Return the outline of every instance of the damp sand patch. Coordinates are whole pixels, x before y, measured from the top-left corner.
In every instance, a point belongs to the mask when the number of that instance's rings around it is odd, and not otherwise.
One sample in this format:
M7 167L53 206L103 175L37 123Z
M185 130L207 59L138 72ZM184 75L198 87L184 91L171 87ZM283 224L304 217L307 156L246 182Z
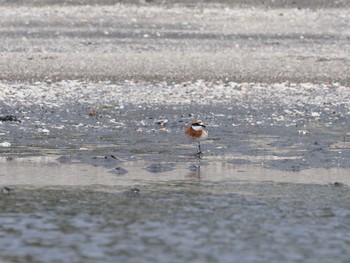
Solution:
M135 185L140 185L156 183L186 182L197 181L213 183L220 182L231 181L239 183L243 182L257 184L267 182L289 183L302 184L325 184L340 183L350 186L349 169L341 168L314 168L297 171L271 169L255 164L232 158L223 159L213 158L209 158L199 161L194 158L181 162L153 162L141 160L137 161L127 161L115 164L115 167L88 164L77 160L65 163L60 162L58 157L51 156L49 157L35 157L17 158L10 160L3 158L0 160L2 168L0 175L0 185L5 186L14 186L19 185L32 187L63 186L88 186L97 185L102 189L106 187L131 187Z

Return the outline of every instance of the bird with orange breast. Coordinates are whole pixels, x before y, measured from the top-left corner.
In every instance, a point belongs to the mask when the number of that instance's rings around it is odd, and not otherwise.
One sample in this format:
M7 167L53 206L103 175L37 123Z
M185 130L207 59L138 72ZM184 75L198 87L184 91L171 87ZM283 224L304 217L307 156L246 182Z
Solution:
M204 124L201 120L197 119L198 120L195 120L186 128L185 133L190 139L196 142L198 142L198 148L197 155L200 159L203 155L200 145L200 141L203 141L207 139L208 137L208 130L207 132L206 127Z

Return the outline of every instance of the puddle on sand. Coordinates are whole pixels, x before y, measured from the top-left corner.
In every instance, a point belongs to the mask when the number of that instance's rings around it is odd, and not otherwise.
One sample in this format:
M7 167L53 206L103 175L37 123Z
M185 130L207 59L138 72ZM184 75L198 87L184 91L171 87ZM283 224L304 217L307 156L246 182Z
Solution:
M79 162L59 163L52 157L34 157L25 159L1 160L0 185L14 185L14 191L2 191L0 201L0 261L5 262L177 262L272 262L347 262L350 256L348 245L350 238L350 193L345 169L315 169L298 172L285 172L258 167L250 164L238 165L228 163L224 160L203 159L200 170L194 169L198 161L169 163L123 162L117 166L128 171L122 175L111 173L111 169ZM344 184L328 184L335 180Z
M49 157L41 157L19 158L8 161L6 158L0 159L2 168L0 172L0 185L25 185L33 187L52 186L88 186L92 185L109 186L129 186L154 182L164 182L193 180L197 180L211 182L219 182L228 181L258 183L261 182L278 182L312 184L325 184L337 182L347 185L350 185L349 169L335 168L328 169L320 168L308 169L296 172L270 169L254 164L245 163L241 164L230 163L224 159L208 159L199 161L195 160L183 162L152 163L145 161L124 162L114 168L107 168L100 166L95 166L80 162L60 163L55 156Z

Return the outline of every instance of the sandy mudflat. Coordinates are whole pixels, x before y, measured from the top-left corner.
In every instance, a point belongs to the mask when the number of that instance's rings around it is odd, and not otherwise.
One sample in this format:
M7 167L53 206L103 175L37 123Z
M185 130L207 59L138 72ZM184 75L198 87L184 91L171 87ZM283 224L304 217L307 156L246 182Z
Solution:
M180 263L187 262L220 263L243 262L250 263L269 262L342 263L349 262L350 204L349 178L350 158L350 27L350 1L304 0L222 0L210 1L164 0L126 1L104 0L0 0L0 262L159 262ZM209 138L201 144L204 156L200 161L194 154L198 145L185 138L184 129L193 118L201 118L207 126Z
M339 82L343 84L349 84L349 73L350 33L349 29L350 19L346 1L340 1L328 8L331 4L320 1L299 1L293 3L276 1L262 5L247 2L244 6L241 2L219 1L207 3L169 1L162 4L157 1L149 3L118 3L111 6L111 1L82 1L77 6L69 2L52 1L48 2L34 1L23 3L16 1L11 3L6 2L0 9L0 35L2 42L0 49L0 79L21 81L76 79L93 80L122 80L129 79L155 81L163 80L184 81L201 79L210 80L226 80L238 82L306 82L321 83Z
M199 117L205 120L210 131L210 137L205 146L207 156L230 156L234 164L242 158L270 169L297 171L313 168L348 168L349 104L349 67L350 41L348 1L339 1L331 4L325 1L273 1L260 4L253 1L221 1L207 2L183 1L119 2L86 0L78 3L71 1L4 1L0 9L0 17L2 44L0 48L1 107L0 152L10 160L23 156L53 154L64 155L67 160L80 160L89 164L104 165L96 156L116 156L124 160L141 159L164 162L173 161L187 155L197 147L184 139L183 129L191 119ZM167 120L166 127L159 127L158 120Z

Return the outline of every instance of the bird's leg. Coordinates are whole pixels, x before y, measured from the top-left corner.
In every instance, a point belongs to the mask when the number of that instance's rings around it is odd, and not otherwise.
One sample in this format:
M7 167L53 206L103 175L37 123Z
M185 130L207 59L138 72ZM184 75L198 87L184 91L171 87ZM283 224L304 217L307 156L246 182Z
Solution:
M198 158L202 158L203 156L203 154L201 150L200 143L199 141L198 143L198 147L197 156Z
M198 141L198 153L201 153L200 141L199 143Z

